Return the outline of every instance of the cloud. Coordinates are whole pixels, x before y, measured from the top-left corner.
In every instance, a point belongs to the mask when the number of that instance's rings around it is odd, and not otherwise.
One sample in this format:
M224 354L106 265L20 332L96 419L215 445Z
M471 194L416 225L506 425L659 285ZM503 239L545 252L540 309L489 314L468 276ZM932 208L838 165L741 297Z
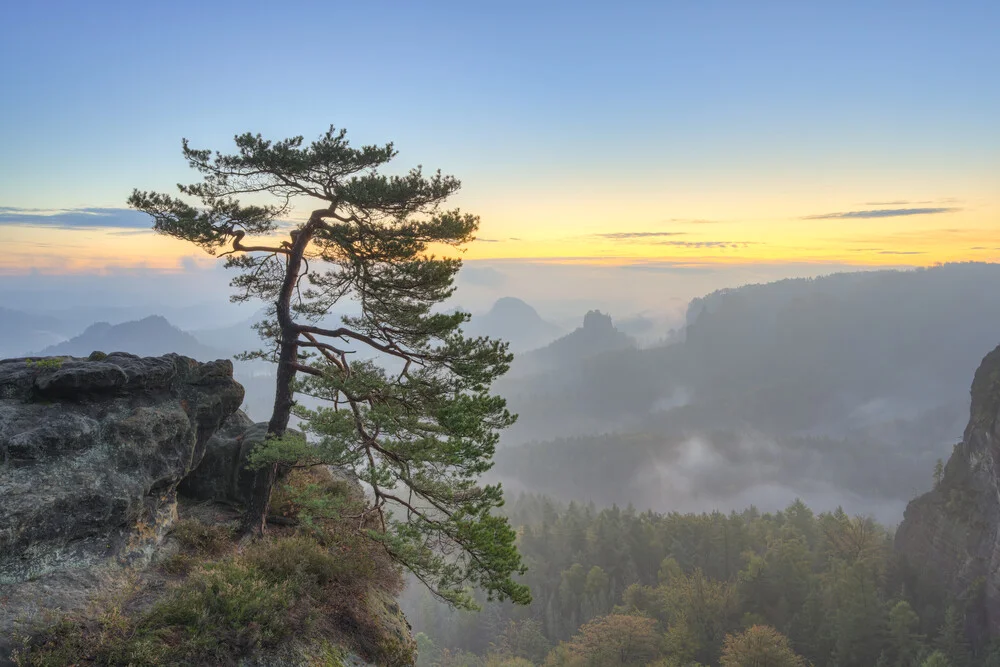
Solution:
M888 255L914 255L927 254L923 251L900 251L886 250L882 250L877 254Z
M695 263L671 262L642 262L644 263L625 264L619 265L617 268L630 271L642 271L662 273L695 274L706 274L717 273L719 270L717 266Z
M611 233L601 233L592 235L597 237L618 240L647 238L666 237L684 235L687 233L681 232L613 232Z
M657 245L665 245L678 247L701 248L744 248L750 245L758 244L754 242L738 241L689 241L667 240L656 242Z
M932 207L930 208L912 208L878 209L820 214L807 216L800 218L806 220L837 219L861 219L936 214L955 212L962 209L951 207Z
M479 237L476 237L475 241L477 242L490 243L495 243L502 242L502 240L500 239L495 239Z
M146 229L152 228L152 220L144 213L130 209L110 208L86 208L53 210L10 207L0 207L0 225L18 225L51 227L63 229L107 228Z
M671 223L688 224L716 224L722 222L718 220L706 219L673 218L672 218L667 221Z

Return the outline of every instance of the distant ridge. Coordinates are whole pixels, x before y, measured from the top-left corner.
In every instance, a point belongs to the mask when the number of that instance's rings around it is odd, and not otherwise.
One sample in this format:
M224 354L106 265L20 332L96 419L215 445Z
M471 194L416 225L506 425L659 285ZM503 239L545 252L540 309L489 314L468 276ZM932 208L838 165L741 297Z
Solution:
M192 335L174 326L162 316L155 315L138 320L114 325L104 322L95 323L79 335L61 343L47 347L34 354L41 356L53 356L58 355L85 356L96 350L107 352L122 351L144 356L156 356L173 352L204 361L229 356L215 348L202 344Z
M514 297L502 297L496 301L488 312L482 315L474 315L464 329L467 336L487 336L510 342L512 351L520 352L543 346L558 338L564 332L560 327L543 319L534 308L522 300Z

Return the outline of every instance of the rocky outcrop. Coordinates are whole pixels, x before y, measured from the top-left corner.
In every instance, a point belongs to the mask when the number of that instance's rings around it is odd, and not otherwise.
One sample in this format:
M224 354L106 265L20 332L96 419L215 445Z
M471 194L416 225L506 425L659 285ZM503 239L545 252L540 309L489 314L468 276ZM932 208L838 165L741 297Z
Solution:
M17 665L27 650L43 664L66 664L65 657L96 654L95 664L116 664L136 646L164 651L164 655L198 654L198 639L185 646L141 624L161 605L176 604L180 591L209 596L198 586L209 567L225 585L210 593L221 600L239 600L247 571L262 581L269 567L289 554L280 550L281 540L295 534L295 528L280 529L257 546L257 561L244 557L238 532L239 504L247 498L254 474L246 469L247 454L266 436L267 424L255 424L238 408L245 396L228 361L202 363L174 354L145 358L123 353L93 353L90 358L7 359L0 362L0 665ZM310 598L281 587L270 603L286 606L291 617L326 614L310 636L293 633L278 643L261 641L252 645L233 644L244 665L367 664L412 665L416 647L408 624L393 597L399 574L393 562L361 557L362 564L329 570L343 579L321 584L344 596ZM364 499L358 482L332 470L314 468L301 474L347 498ZM324 553L324 547L306 538L306 556ZM226 616L227 605L208 606L213 614ZM137 632L144 632L142 643L128 644ZM115 608L115 622L108 625L107 609ZM174 632L184 624L176 620L166 622ZM218 664L210 660L169 664ZM261 622L277 623L264 613Z
M969 629L975 633L1000 637L1000 492L1000 346L985 357L976 373L972 386L970 419L962 440L955 448L933 490L910 502L895 536L895 548L912 566L926 577L945 586L953 595L962 597L977 606L980 618L968 619L977 626Z
M238 410L228 418L208 441L201 463L181 483L178 489L183 496L197 500L212 500L243 504L249 500L255 475L253 470L247 466L249 453L267 437L268 422L253 422L242 410ZM300 431L288 428L287 434L305 437Z
M225 500L240 503L245 502L249 497L254 476L245 466L247 457L254 446L264 440L267 432L267 423L254 423L242 410L238 410L224 422L207 443L205 453L198 467L181 482L179 490L184 496L199 500Z
M176 489L181 480L199 464L211 435L242 404L243 388L233 380L231 361L201 362L174 354L145 358L123 353L95 354L88 358L11 359L0 361L0 559L0 585L8 585L55 571L112 559L125 560L142 556L159 539L175 514Z

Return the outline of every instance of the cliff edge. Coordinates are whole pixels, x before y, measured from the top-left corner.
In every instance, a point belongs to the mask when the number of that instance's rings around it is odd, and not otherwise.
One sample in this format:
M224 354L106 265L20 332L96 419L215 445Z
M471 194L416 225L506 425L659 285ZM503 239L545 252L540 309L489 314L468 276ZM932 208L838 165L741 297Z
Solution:
M174 354L146 358L124 353L94 353L88 358L0 359L0 665L387 665L411 665L416 657L410 628L394 600L403 582L398 568L357 524L367 502L360 484L334 469L296 469L283 478L272 497L274 524L265 539L243 543L236 527L251 475L246 469L246 455L266 434L266 424L255 424L238 410L245 394L229 361L200 362Z
M952 594L970 602L978 612L966 620L973 635L1000 637L1000 484L1000 346L985 356L972 382L970 419L962 440L955 448L933 489L909 503L895 537L895 548L924 578L942 585Z

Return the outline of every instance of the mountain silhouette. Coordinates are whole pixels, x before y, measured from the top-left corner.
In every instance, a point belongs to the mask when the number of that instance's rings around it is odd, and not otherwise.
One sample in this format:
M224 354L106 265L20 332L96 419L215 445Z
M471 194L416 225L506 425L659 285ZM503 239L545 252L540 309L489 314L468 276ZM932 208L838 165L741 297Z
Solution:
M122 351L144 356L154 356L174 352L203 361L228 357L225 353L201 343L192 335L174 326L162 316L154 315L143 319L114 325L104 322L95 323L80 334L66 341L47 347L36 353L39 356L67 355L72 356L85 356L94 351Z
M540 347L552 341L562 334L563 330L542 318L534 308L522 300L514 297L504 297L497 300L487 313L473 316L470 322L465 325L464 331L467 336L488 336L509 342L511 350L516 353Z
M522 356L519 361L522 368L528 367L534 370L556 368L576 363L606 353L635 347L635 340L615 327L611 316L596 310L591 310L584 316L583 325L572 332L539 349L534 350Z

